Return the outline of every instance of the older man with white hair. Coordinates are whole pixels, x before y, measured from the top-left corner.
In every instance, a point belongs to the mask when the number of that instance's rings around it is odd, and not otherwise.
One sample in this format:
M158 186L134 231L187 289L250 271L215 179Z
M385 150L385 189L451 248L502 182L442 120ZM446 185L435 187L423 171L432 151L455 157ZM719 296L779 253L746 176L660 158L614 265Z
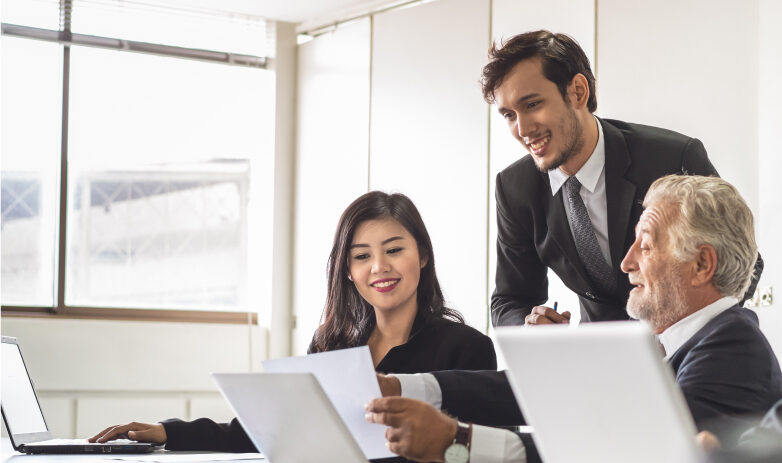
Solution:
M782 374L776 357L760 329L754 312L739 306L739 300L750 283L757 254L751 211L733 186L718 177L666 176L653 183L644 200L645 209L636 228L636 238L621 265L633 285L627 305L628 313L635 318L647 321L657 334L699 430L710 430L725 442L733 442L737 432L750 426L782 396ZM497 426L523 424L523 419L503 372L471 372L449 371L420 376L406 376L379 378L384 395L405 395L378 399L368 405L368 420L391 426L386 434L392 451L411 459L422 461L449 461L447 449L466 435L471 461L539 461L529 436L517 436L507 431L479 425ZM438 405L456 418L448 417L424 402ZM423 391L418 396L410 391Z
M745 428L782 396L782 377L777 359L760 330L756 313L737 305L749 285L757 253L751 212L735 188L725 181L716 177L668 176L655 181L644 199L645 209L636 228L636 239L622 263L622 270L628 273L633 288L627 302L627 311L634 318L647 321L658 335L698 427L708 429L731 441L731 431Z

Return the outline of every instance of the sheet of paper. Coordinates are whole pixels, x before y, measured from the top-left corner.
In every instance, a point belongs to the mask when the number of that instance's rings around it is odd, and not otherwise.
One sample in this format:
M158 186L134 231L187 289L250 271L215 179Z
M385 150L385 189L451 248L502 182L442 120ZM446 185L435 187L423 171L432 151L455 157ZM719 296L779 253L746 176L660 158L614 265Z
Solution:
M126 455L111 457L104 457L108 460L158 463L199 462L217 462L228 461L251 460L260 461L265 459L261 453L221 453L203 452L199 453L183 452L167 452L163 451L140 455Z
M344 349L298 357L269 360L263 362L264 371L272 373L312 373L317 379L360 447L367 459L383 458L396 456L385 447L385 426L366 422L364 405L371 400L381 396L368 346L354 348Z

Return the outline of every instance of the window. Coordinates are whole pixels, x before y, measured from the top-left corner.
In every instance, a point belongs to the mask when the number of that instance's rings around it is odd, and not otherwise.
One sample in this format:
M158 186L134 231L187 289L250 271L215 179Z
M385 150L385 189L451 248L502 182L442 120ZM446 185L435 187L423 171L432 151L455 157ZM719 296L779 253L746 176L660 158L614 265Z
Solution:
M55 302L56 229L58 171L61 145L62 55L61 47L56 44L3 36L2 44L0 97L2 101L0 147L2 172L0 181L2 204L2 218L0 226L2 231L2 275L2 304L52 306Z
M257 311L264 295L269 293L270 267L256 262L270 262L274 131L274 78L264 66L274 25L260 18L112 0L66 1L59 15L60 3L47 0L8 0L4 5L2 75L2 311L48 308L63 314L107 314L118 308L226 312ZM53 8L62 25L52 30L45 13ZM142 311L113 311L145 318Z

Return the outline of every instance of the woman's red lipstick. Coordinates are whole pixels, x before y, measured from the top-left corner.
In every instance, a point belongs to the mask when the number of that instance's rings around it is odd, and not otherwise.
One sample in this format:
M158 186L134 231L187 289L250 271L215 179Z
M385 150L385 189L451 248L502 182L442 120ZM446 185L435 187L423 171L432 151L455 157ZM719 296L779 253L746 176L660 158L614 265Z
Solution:
M396 287L400 279L382 279L371 282L371 286L377 291L383 293L391 291ZM391 284L380 286L376 286L376 285L390 282Z

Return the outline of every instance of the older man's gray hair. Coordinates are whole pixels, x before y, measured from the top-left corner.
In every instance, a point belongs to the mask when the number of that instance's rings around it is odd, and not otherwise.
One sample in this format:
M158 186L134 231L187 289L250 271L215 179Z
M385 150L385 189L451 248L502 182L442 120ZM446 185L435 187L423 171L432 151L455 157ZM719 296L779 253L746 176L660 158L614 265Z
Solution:
M713 277L714 286L724 296L731 296L741 299L750 284L758 253L755 239L752 213L746 203L735 188L723 179L716 177L669 175L659 179L652 184L644 200L644 208L656 204L668 204L680 213L678 219L667 228L673 254L678 260L691 260L697 252L699 245L707 244L713 247L717 256L717 267Z

